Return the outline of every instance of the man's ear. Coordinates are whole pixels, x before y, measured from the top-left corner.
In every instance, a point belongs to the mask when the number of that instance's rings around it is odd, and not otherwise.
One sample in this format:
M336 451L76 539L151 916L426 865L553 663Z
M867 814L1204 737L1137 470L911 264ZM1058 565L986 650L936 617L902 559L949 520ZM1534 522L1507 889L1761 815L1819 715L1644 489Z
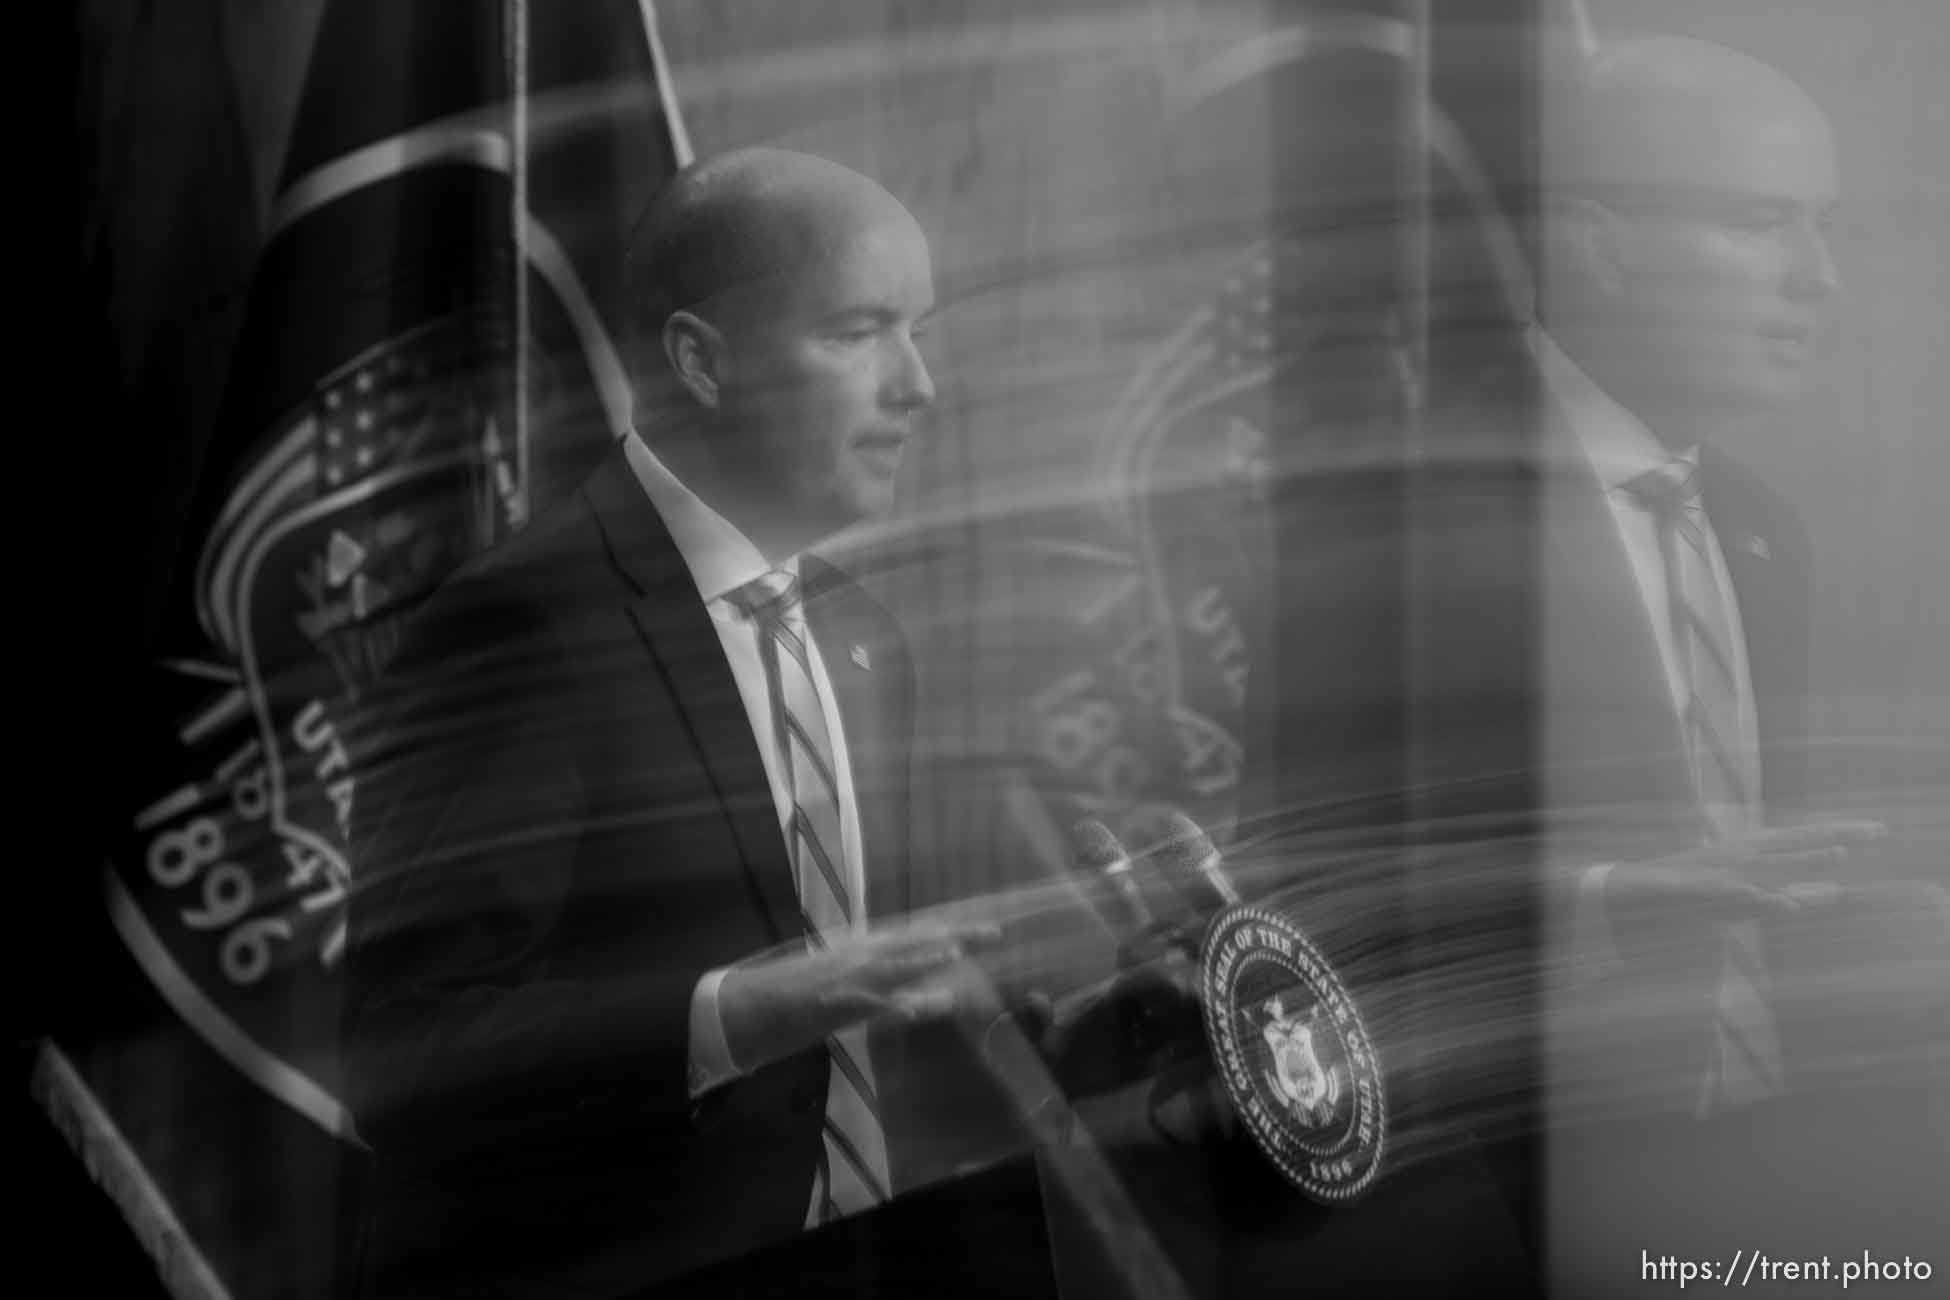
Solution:
M1584 282L1607 294L1616 293L1624 284L1624 270L1620 255L1621 232L1617 216L1603 204L1593 199L1577 196L1553 195L1546 210L1556 257Z
M672 314L665 322L662 332L663 351L672 373L694 400L707 409L716 410L719 404L725 353L724 338L717 328L689 311L680 310Z

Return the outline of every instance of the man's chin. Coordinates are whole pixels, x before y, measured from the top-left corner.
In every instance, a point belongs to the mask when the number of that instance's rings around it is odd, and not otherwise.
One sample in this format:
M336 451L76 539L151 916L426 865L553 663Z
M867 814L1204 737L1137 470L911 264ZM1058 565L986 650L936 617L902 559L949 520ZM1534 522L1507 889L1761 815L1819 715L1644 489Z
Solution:
M1769 373L1758 374L1737 394L1736 399L1753 417L1762 417L1776 414L1803 394L1807 388L1800 369L1783 369Z
M883 485L850 483L831 499L820 513L822 523L821 534L823 539L872 525L890 514L895 504L894 486L891 481Z
M1743 358L1740 364L1728 363L1690 389L1680 388L1673 394L1700 411L1701 415L1717 422L1738 423L1775 416L1806 391L1805 376L1798 367L1753 363Z
M855 522L864 522L883 516L892 510L896 501L896 476L892 473L859 477L850 486L850 505L855 516Z

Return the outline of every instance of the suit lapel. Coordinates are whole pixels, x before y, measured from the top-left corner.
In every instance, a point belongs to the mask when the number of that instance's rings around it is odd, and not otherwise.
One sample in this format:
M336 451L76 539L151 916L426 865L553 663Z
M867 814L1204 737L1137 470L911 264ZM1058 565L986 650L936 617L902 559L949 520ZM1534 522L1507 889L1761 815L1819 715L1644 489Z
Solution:
M886 619L849 577L810 554L802 559L808 623L824 662L845 733L861 829L869 916L878 918L905 913L911 906L905 844L906 814L905 747L896 738L904 735L907 722L900 693L905 671L904 647L891 643Z
M1543 718L1556 807L1572 809L1622 803L1678 807L1691 802L1684 738L1672 708L1662 660L1643 598L1600 481L1567 426L1561 424L1547 455L1543 547L1546 706Z
M676 546L619 449L582 489L611 548L611 559L639 593L624 611L658 670L708 774L735 839L752 896L765 913L776 943L802 932L791 869L759 749L717 631Z
M1766 651L1780 639L1770 622L1782 609L1779 588L1783 579L1781 545L1766 517L1742 490L1725 458L1710 451L1702 456L1703 505L1718 538L1739 609L1757 692L1772 675Z
M1719 539L1738 607L1754 694L1762 756L1764 798L1771 805L1799 803L1805 793L1807 665L1807 557L1789 508L1725 455L1710 448L1702 456L1704 504Z

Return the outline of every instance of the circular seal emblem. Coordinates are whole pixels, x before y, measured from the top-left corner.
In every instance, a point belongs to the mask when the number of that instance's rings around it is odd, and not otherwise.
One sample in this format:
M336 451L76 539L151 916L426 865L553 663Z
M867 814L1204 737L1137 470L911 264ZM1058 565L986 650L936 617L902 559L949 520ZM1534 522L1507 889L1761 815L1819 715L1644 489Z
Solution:
M1326 1204L1348 1203L1362 1195L1378 1175L1386 1146L1386 1101L1379 1061L1350 992L1303 930L1278 912L1250 904L1229 909L1214 918L1201 951L1201 987L1204 1022L1216 1065L1237 1114L1275 1166L1310 1199Z

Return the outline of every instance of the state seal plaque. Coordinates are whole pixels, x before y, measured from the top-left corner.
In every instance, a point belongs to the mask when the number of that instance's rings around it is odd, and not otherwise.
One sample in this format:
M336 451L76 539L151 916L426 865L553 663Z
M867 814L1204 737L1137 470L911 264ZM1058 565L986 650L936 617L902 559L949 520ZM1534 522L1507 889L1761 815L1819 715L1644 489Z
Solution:
M1386 1145L1387 1109L1380 1063L1351 993L1301 928L1276 911L1250 904L1220 912L1209 927L1200 960L1203 1018L1215 1063L1237 1115L1272 1162L1309 1198L1324 1204L1347 1204L1366 1192L1380 1172Z

